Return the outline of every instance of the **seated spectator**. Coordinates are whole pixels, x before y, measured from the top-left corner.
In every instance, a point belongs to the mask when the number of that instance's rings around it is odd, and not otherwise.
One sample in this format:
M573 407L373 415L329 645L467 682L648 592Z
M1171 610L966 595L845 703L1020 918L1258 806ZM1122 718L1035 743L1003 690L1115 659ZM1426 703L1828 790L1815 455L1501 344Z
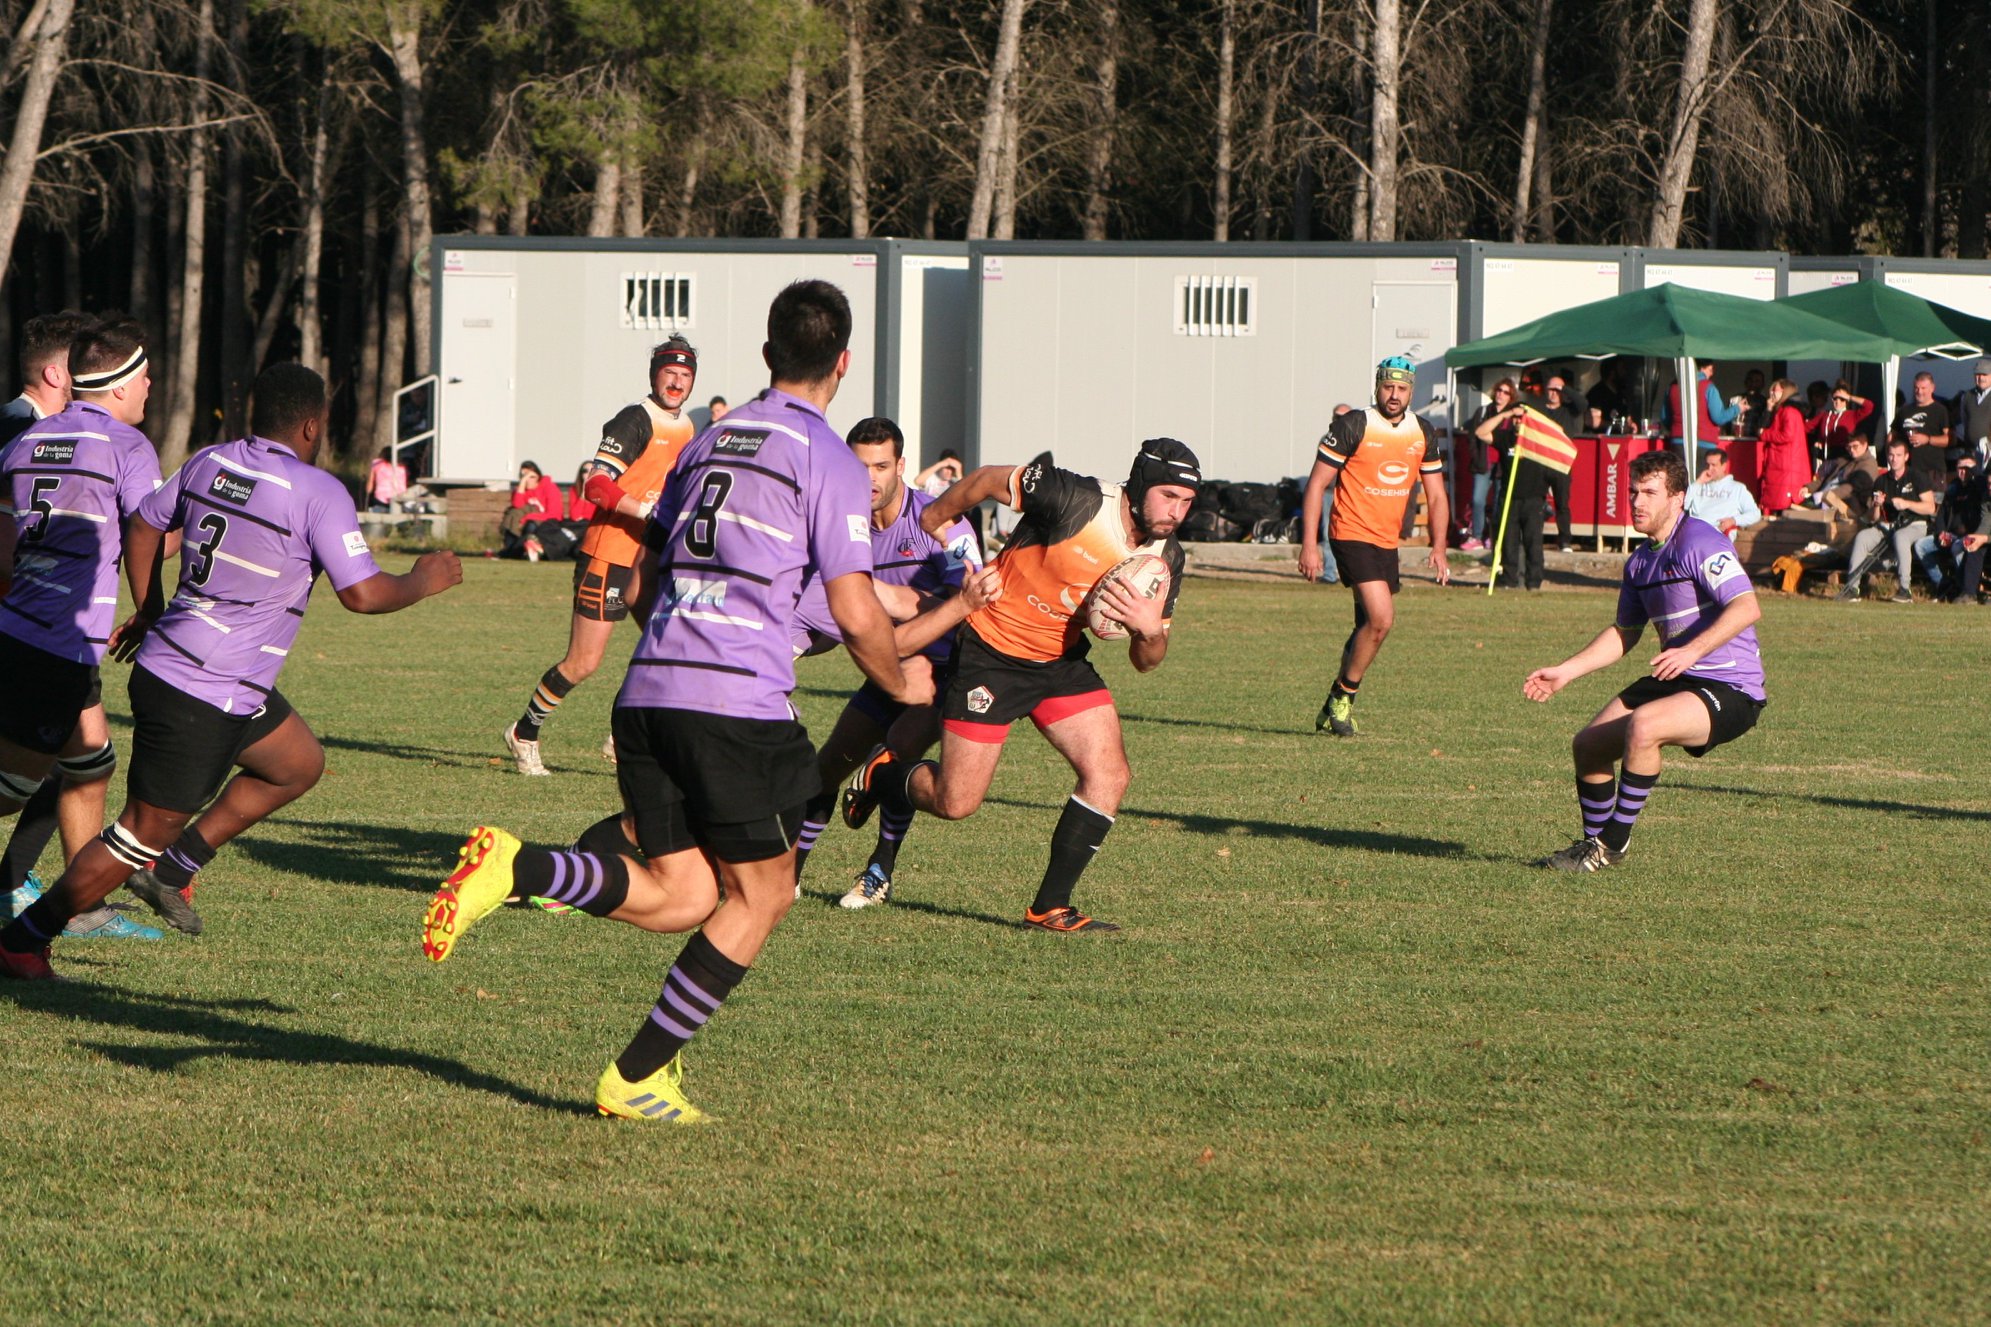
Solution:
M501 519L501 530L508 542L523 538L525 524L549 519L558 520L564 516L564 498L558 485L547 477L534 461L522 462L518 480L514 487L509 508Z
M1807 422L1807 433L1814 443L1822 444L1826 457L1844 453L1849 439L1861 430L1875 410L1873 401L1857 396L1845 379L1840 379L1832 390L1825 409L1813 413Z
M370 465L367 479L368 511L386 512L391 510L394 500L406 493L409 487L407 468L395 460L392 447L384 447Z
M1705 453L1704 467L1696 483L1689 488L1685 506L1688 514L1713 524L1733 540L1738 530L1756 525L1762 518L1762 512L1746 487L1729 473L1729 456L1723 449L1712 449Z
M1805 505L1828 511L1838 518L1847 519L1868 509L1873 485L1879 474L1879 468L1871 453L1869 441L1864 434L1854 434L1849 440L1844 453L1828 456L1820 465L1812 480L1800 493Z
M1888 467L1875 482L1868 514L1870 524L1855 535L1849 558L1849 577L1843 598L1859 599L1863 584L1862 564L1882 545L1891 540L1897 565L1898 587L1892 602L1911 603L1910 582L1914 545L1928 533L1928 520L1937 508L1936 493L1921 472L1909 467L1910 446L1905 439L1895 438L1888 443Z
M1798 391L1795 381L1782 377L1772 383L1762 411L1756 459L1757 488L1763 511L1773 518L1797 503L1811 471L1805 421L1794 399Z
M578 470L570 493L566 519L530 521L523 526L523 537L515 551L508 549L504 556L522 556L533 562L571 559L598 507L584 496L584 487L592 470L592 462L584 462Z
M1984 568L1986 544L1991 542L1991 499L1973 452L1962 452L1937 510L1931 533L1916 541L1914 552L1937 598L1962 603L1976 603Z

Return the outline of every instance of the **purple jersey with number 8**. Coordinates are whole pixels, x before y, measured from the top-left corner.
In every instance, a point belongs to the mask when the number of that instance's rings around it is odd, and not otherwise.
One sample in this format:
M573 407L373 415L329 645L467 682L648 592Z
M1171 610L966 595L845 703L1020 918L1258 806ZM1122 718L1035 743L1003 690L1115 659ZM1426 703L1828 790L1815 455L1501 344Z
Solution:
M380 573L359 528L353 500L339 479L299 459L285 444L253 437L199 451L137 514L156 529L183 531L179 583L164 613L145 639L134 662L184 693L229 713L254 712L272 689L299 628L317 575L323 571L338 591Z

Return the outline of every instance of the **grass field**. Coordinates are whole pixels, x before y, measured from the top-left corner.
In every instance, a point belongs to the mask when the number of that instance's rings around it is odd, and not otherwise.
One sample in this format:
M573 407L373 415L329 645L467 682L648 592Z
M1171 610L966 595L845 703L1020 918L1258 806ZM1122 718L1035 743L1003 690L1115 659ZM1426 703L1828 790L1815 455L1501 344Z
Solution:
M207 934L149 945L63 942L55 956L70 985L0 988L0 1181L9 1197L0 1318L12 1323L458 1320L533 1323L1983 1322L1991 1283L1991 905L1983 668L1991 616L1967 609L1773 600L1762 628L1773 697L1759 730L1701 762L1671 762L1622 869L1557 878L1523 864L1574 833L1567 738L1635 669L1589 678L1543 708L1518 697L1525 670L1575 650L1611 613L1603 593L1485 596L1413 586L1359 708L1366 735L1337 744L1310 731L1349 614L1346 593L1289 583L1189 583L1166 666L1136 678L1117 650L1101 663L1121 701L1137 781L1078 901L1128 929L1100 939L1018 931L1069 776L1026 724L1013 736L989 806L965 824L919 823L900 862L898 905L851 914L832 906L870 845L836 829L810 864L807 896L688 1057L687 1091L724 1123L706 1131L608 1123L591 1112L592 1080L649 1007L679 941L589 919L500 913L439 967L420 955L420 911L467 827L486 817L538 842L564 841L615 804L612 770L597 754L616 677L582 687L547 728L552 779L526 782L495 757L500 731L565 642L562 570L473 562L459 591L393 619L352 618L321 592L283 686L327 743L330 771L316 792L226 851L201 879ZM855 674L836 656L807 663L797 701L821 736Z

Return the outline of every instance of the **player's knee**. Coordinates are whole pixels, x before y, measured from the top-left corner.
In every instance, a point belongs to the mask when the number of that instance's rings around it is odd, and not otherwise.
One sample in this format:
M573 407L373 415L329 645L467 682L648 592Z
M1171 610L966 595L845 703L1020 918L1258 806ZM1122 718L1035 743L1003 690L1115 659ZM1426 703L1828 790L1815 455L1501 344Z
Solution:
M1625 742L1626 750L1642 750L1655 749L1660 745L1665 735L1662 724L1654 719L1635 711L1627 724Z
M586 680L600 667L603 657L603 651L584 651L570 654L558 664L558 670L571 685L577 685Z
M982 803L984 795L982 791L951 789L943 783L935 787L933 800L934 804L932 814L943 820L956 821L968 818L976 812Z
M41 786L42 778L0 769L0 815L11 815L19 811Z
M57 768L66 786L75 787L108 780L116 768L116 749L107 741L96 749L76 757L58 759Z

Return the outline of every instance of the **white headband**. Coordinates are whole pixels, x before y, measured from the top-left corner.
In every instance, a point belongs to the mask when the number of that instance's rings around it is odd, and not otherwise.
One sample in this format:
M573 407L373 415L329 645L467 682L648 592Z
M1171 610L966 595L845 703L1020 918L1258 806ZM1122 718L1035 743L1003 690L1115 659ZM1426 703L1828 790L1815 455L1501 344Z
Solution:
M135 379L144 368L147 361L146 350L141 346L135 350L123 364L114 369L95 373L74 375L72 381L72 389L77 392L97 392L108 391L125 385Z

